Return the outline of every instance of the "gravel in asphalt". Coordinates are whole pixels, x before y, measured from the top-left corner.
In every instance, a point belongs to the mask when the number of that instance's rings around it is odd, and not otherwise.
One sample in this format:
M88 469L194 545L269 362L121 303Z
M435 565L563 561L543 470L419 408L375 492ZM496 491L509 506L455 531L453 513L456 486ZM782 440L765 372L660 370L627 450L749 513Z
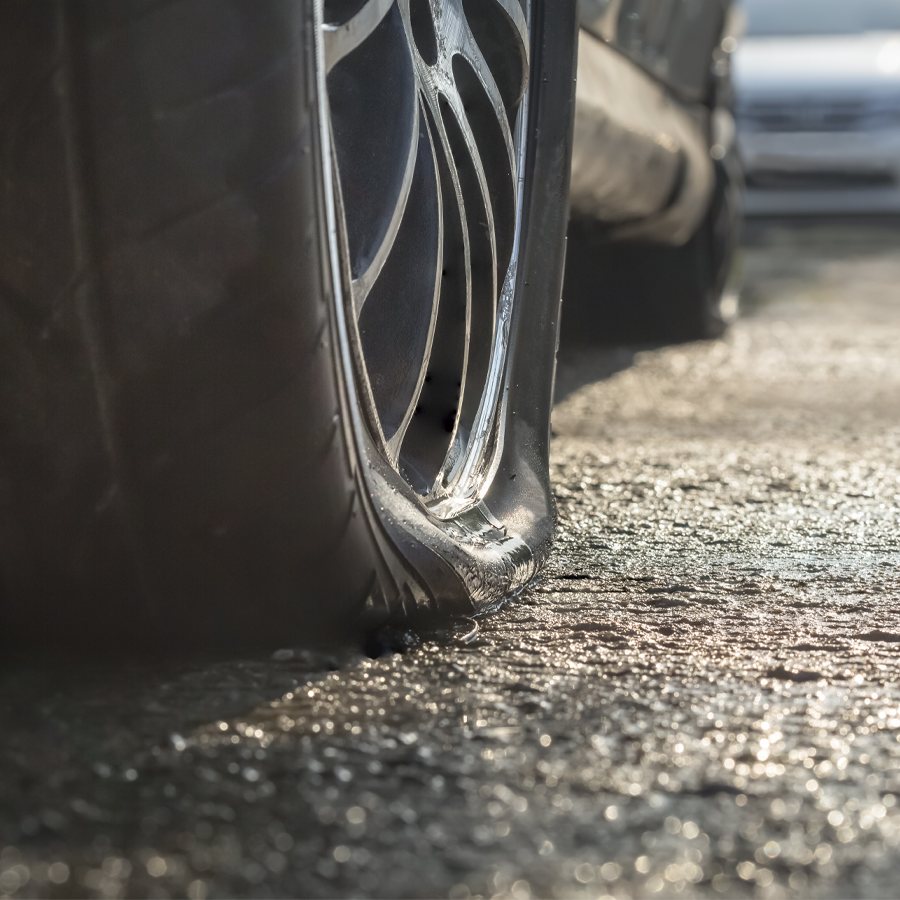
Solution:
M746 252L747 312L723 340L634 353L622 348L562 362L552 462L561 522L556 549L543 579L468 635L469 626L376 660L284 650L270 659L58 666L21 662L4 670L0 684L0 896L181 897L251 896L390 897L895 897L900 854L900 233L885 227L760 230Z

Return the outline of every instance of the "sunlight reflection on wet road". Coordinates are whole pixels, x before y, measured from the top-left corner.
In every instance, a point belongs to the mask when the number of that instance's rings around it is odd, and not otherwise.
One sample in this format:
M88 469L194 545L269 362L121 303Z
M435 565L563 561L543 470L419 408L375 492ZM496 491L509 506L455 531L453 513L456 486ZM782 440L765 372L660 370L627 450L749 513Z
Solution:
M900 285L900 233L820 231L770 232L747 252L750 312L724 340L637 354L633 367L571 393L556 409L553 466L562 527L547 575L515 603L483 623L476 641L425 641L405 654L363 661L284 651L269 660L63 673L21 667L4 675L0 772L0 896L433 896L438 897L895 896L900 844Z

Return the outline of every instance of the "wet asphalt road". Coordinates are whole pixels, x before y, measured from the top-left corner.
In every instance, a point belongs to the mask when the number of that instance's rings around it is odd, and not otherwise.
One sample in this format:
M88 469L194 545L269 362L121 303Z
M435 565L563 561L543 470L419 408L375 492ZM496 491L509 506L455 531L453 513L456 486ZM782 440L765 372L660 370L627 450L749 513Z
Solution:
M373 661L281 651L274 659L70 668L20 664L3 672L0 690L0 896L73 896L572 897L895 897L900 869L900 244L900 230L820 228L759 233L746 255L748 313L722 341L631 354L624 349L564 363L553 462L561 525L557 546L544 580L487 622L468 645L453 636Z

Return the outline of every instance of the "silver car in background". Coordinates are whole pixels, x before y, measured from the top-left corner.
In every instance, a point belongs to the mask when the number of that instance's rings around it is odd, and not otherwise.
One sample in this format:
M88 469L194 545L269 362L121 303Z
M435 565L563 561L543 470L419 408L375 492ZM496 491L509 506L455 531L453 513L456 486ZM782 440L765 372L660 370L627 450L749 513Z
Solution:
M738 135L747 186L745 212L749 215L867 214L900 212L900 0L741 0L746 19L745 36L733 60Z

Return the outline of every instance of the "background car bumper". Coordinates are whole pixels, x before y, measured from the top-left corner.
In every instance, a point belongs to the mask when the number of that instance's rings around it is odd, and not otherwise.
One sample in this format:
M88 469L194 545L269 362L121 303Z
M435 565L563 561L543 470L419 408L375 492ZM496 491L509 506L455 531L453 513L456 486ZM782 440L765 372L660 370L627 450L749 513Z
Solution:
M740 135L740 149L747 183L746 214L752 216L789 215L892 213L900 211L900 130L893 129L871 133L745 133Z
M871 188L835 190L769 190L747 188L744 200L744 215L756 217L788 215L861 215L875 213L900 213L900 188L875 187Z

